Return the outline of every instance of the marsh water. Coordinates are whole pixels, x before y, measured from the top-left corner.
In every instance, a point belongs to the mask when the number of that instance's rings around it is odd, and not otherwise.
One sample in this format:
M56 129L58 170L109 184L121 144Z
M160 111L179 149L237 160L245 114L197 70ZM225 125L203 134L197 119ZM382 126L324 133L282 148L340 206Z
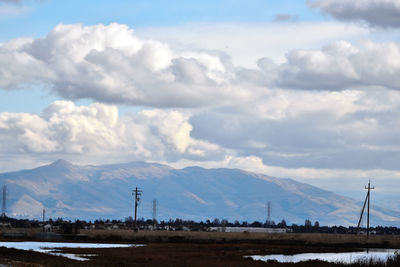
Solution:
M393 257L399 253L400 251L395 249L370 249L365 251L357 252L328 253L306 253L291 255L286 255L278 254L268 255L260 256L262 255L248 256L254 260L268 261L269 260L275 260L282 263L296 263L304 261L314 260L318 260L336 263L340 263L349 264L360 261L369 261L371 260L375 262L385 262L391 257Z
M66 253L62 253L60 248L114 248L138 246L142 246L143 245L120 244L112 244L90 243L74 243L52 242L0 242L0 247L4 247L25 250L30 250L38 252L45 253L53 255L66 257L75 260L84 261L89 259L85 257L96 256L92 254L81 255Z

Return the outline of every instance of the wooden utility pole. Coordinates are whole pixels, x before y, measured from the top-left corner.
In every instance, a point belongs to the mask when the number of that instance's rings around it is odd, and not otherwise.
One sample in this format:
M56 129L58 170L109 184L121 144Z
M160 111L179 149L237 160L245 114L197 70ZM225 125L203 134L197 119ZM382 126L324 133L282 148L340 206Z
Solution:
M134 231L136 232L138 231L137 224L137 208L140 201L140 197L142 192L137 186L132 193L132 196L133 194L135 200L134 217Z
M7 192L7 187L5 184L2 189L3 189L2 192L3 193L2 196L2 211L1 216L5 221L6 215L6 208Z
M367 225L367 240L369 236L369 232L370 218L370 191L371 189L375 189L375 188L370 186L370 181L369 181L368 185L369 186L364 188L368 190L367 196L368 194L368 208Z
M370 191L375 188L370 186L370 180L367 187L366 185L365 188L366 189L368 190L367 193L362 210L357 227L357 233L360 226L362 218L365 208L365 207L368 202L367 213L367 239L369 238L369 234L370 216Z
M157 200L155 199L153 199L152 204L152 212L153 222L153 226L155 227L157 223Z
M43 226L42 229L44 233L45 231L45 208L43 208L43 221L42 219Z

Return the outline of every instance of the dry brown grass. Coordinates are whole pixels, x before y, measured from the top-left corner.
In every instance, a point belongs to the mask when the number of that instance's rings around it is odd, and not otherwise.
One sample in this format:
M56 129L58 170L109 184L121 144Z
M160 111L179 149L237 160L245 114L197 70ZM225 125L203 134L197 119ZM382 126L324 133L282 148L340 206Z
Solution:
M247 232L241 233L203 232L169 231L143 231L135 232L132 230L81 230L80 234L87 235L87 240L103 242L129 242L163 243L167 242L178 243L184 242L189 243L230 243L234 242L239 243L247 242L254 243L272 243L302 245L317 245L355 247L373 247L396 248L400 248L400 236L396 235L371 235L367 241L366 235L332 234L308 233L301 234L299 233L251 233ZM23 228L7 230L10 232L24 233L27 239L35 239L35 235L42 230L38 228L32 229Z
M301 234L285 233L281 234L261 233L250 233L246 232L242 233L201 232L165 231L140 231L136 233L131 230L85 230L80 233L88 235L89 239L94 240L124 241L129 242L133 241L140 242L170 242L177 243L181 242L198 243L230 243L234 242L241 243L245 242L258 243L302 244L309 245L321 245L334 246L332 245L359 247L373 247L400 248L400 237L393 235L382 235L370 236L368 240L366 236L360 235L325 234L313 233Z
M146 246L140 247L116 248L105 249L73 248L63 249L64 252L78 254L89 254L97 256L90 256L90 261L83 262L75 261L64 258L31 251L23 251L12 249L0 248L0 262L14 266L111 266L204 266L230 266L234 267L245 266L273 266L282 267L286 266L305 267L390 267L399 266L399 258L390 261L387 266L383 263L365 262L361 262L350 265L338 264L319 261L312 261L297 263L279 263L275 261L269 262L255 261L243 256L254 255L281 254L285 253L289 250L294 253L315 252L338 252L342 250L333 247L329 248L300 246L296 246L238 243L218 244L171 243L150 243Z
M0 263L6 263L14 266L32 266L36 265L51 266L296 266L300 267L315 266L343 266L345 265L314 261L295 264L282 264L275 262L265 263L242 258L247 255L290 254L312 252L331 252L352 251L364 246L400 248L400 236L371 236L368 243L365 236L326 234L286 234L195 232L157 231L140 231L136 233L131 230L82 230L80 234L85 234L89 237L84 241L97 242L145 243L145 247L105 249L66 249L64 251L81 254L97 254L87 262L79 262L59 257L28 251L23 251L12 249L0 248ZM384 264L359 263L350 266L369 266L376 267L385 266ZM399 266L400 257L387 266ZM26 233L33 236L36 231L31 229Z

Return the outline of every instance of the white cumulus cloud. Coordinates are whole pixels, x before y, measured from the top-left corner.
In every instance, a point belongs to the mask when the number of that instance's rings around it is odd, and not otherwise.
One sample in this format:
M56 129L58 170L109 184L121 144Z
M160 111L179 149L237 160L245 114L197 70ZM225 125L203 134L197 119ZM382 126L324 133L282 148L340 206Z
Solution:
M50 88L58 94L68 99L75 99L88 98L107 103L121 103L162 107L201 106L233 97L228 80L233 76L230 62L219 52L193 51L182 51L173 48L166 44L153 40L145 40L137 37L131 29L125 25L114 23L107 26L101 25L90 26L76 25L59 25L43 38L33 39L19 39L0 44L0 88L12 90L34 83Z
M25 155L36 155L40 161L47 157L52 158L58 156L68 158L82 158L89 157L106 159L107 157L128 160L166 160L173 161L179 158L202 159L219 155L219 146L200 140L191 137L192 126L189 121L189 116L178 111L156 110L145 110L129 116L119 117L117 107L95 103L88 106L77 106L73 103L68 101L56 101L46 108L41 115L37 115L26 113L10 113L4 112L0 113L0 154Z
M20 38L0 44L0 88L10 90L40 86L47 88L69 100L90 99L103 103L114 104L142 105L160 108L177 107L193 108L208 106L221 106L231 103L240 104L265 97L265 92L272 88L281 88L311 90L343 90L355 87L370 86L399 89L399 71L400 45L396 43L367 43L361 48L344 41L334 42L320 50L305 50L295 49L287 53L285 61L278 63L266 58L259 58L257 68L247 68L233 65L228 55L220 51L196 49L138 37L128 26L115 23L107 26L59 25L42 39Z

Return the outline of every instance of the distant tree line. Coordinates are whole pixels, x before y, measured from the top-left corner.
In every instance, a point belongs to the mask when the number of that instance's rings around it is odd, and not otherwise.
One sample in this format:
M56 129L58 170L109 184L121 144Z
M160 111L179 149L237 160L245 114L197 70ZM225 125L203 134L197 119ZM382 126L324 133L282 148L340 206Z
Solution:
M286 228L291 229L293 233L316 233L339 234L357 234L357 227L331 226L320 226L318 221L312 222L308 219L301 225L296 224L288 225L284 219L277 223L270 221L261 222L257 221L250 222L244 221L240 222L237 220L231 222L225 219L220 219L216 218L212 220L207 220L198 222L191 220L175 219L171 219L167 221L155 221L148 219L141 218L137 220L137 224L140 229L149 229L150 226L154 230L178 230L201 231L206 231L212 227L245 227L268 228ZM46 220L44 224L48 224L60 228L62 232L67 233L77 232L77 229L133 229L134 223L132 217L128 217L123 220L98 219L93 221L77 220L73 221L60 218ZM43 226L43 222L38 220L20 219L5 217L0 224L1 227L24 228L37 228ZM400 228L383 226L370 227L370 233L378 235L400 235ZM359 229L362 231L366 229Z

